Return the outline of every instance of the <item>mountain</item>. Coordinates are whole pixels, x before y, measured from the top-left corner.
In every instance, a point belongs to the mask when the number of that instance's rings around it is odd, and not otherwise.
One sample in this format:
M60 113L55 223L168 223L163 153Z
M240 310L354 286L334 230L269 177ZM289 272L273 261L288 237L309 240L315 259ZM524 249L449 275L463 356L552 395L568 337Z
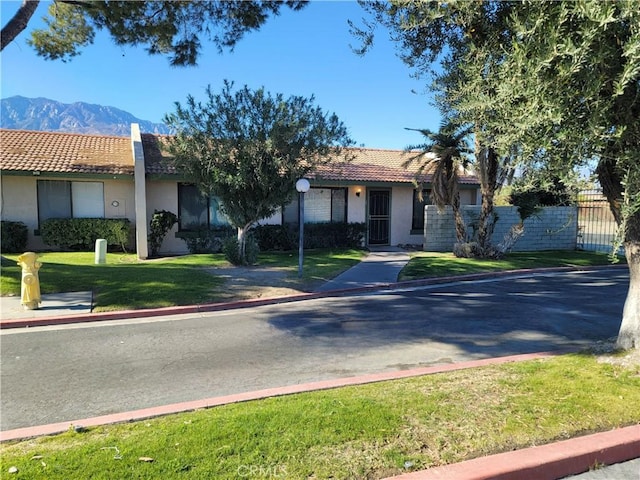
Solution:
M29 98L18 96L14 96L0 100L1 109L0 122L0 128L61 132L111 135L118 136L129 136L131 131L131 123L138 123L142 132L164 134L171 133L166 125L139 119L127 112L113 107L78 102L67 104L44 98Z

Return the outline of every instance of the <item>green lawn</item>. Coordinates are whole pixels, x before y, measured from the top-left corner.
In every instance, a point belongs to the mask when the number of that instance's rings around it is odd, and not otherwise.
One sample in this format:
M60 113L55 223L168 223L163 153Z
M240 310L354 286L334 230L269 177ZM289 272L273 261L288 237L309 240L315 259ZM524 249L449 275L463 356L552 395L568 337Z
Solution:
M94 265L94 252L47 252L38 259L44 264L40 271L41 290L43 294L49 293L93 290L96 311L151 308L217 302L226 299L223 280L204 268L229 266L222 254L209 254L189 255L144 261L140 261L132 254L107 253L107 264ZM400 275L398 280L405 280L493 271L554 266L576 266L605 265L610 262L606 254L589 252L559 251L514 253L499 261L456 258L450 253L416 253ZM257 266L280 267L288 271L291 287L306 291L330 279L359 262L366 252L359 250L309 250L304 253L303 279L297 279L298 257L296 252L265 252L260 254ZM0 288L1 295L20 295L20 269L15 263L17 255L4 255Z
M189 255L139 262L135 255L108 253L106 264L94 265L94 252L63 253L47 252L38 259L43 265L39 274L42 294L77 291L94 291L95 311L151 308L216 302L222 300L224 291L222 279L206 271L205 267L229 266L222 254ZM313 250L305 252L304 277L297 281L298 253L281 252L260 254L259 265L286 267L302 290L308 285L332 278L342 271L359 262L364 252L357 250ZM15 263L17 255L5 255L7 261L3 262L0 291L2 295L20 295L20 269Z
M457 258L452 253L443 253L421 252L415 254L407 265L400 273L399 280L412 280L425 278L511 270L549 267L606 265L610 263L608 254L603 253L580 251L542 251L540 252L522 252L510 253L502 260ZM620 257L620 263L626 263L625 257Z
M6 473L13 465L20 471L10 478L20 479L119 478L155 479L312 478L381 478L407 471L416 470L638 423L640 419L640 366L625 367L599 362L594 356L585 353L446 373L235 404L138 422L92 428L80 433L72 431L59 435L0 445L1 471Z

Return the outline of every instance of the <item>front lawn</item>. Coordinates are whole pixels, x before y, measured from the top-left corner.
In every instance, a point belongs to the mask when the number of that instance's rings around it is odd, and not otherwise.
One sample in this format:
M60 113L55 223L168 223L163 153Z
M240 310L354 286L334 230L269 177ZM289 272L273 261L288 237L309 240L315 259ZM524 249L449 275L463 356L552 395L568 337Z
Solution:
M420 252L413 255L411 260L400 273L399 277L400 281L428 278L522 269L529 269L549 267L578 266L584 267L610 264L609 256L604 253L581 251L542 251L538 252L517 252L508 254L502 260L457 258L451 253ZM620 263L626 263L626 259L620 256Z
M626 366L600 362L594 355L584 353L438 374L241 403L132 423L91 428L79 433L72 430L60 435L0 445L0 471L6 474L10 467L17 467L14 479L125 478L150 479L312 478L374 479L587 434L640 423L640 367L637 363Z
M39 273L42 293L82 291L94 291L95 311L105 311L164 307L218 302L224 299L224 280L204 268L229 266L222 254L210 254L188 255L143 261L139 261L134 254L107 253L107 264L94 265L94 252L46 252L38 260L43 264ZM286 268L304 290L307 284L329 279L359 262L364 252L356 250L312 250L305 253L304 278L297 281L298 253L283 252L259 254L259 266L278 266ZM17 255L4 255L10 262L5 262L2 269L1 295L20 295L20 268L15 263Z

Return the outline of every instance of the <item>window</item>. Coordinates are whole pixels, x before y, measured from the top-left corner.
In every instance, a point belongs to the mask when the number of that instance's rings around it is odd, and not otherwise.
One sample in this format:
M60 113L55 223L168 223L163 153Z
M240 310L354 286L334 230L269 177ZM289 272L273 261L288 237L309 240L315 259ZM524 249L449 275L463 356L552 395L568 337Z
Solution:
M422 201L420 201L419 196L419 191L414 189L413 196L413 209L412 226L412 230L418 230L422 231L424 228L424 206L430 204L431 204L430 198L431 190L426 189L422 191Z
M38 207L38 216L39 222L52 218L104 218L104 187L102 182L82 182L70 181L38 180L37 185Z
M305 223L312 223L331 222L346 223L347 197L347 188L312 188L305 194L304 211L304 219ZM288 223L297 224L299 217L299 197L296 192L292 202L283 208L283 223Z
M212 227L227 225L230 223L220 209L220 203L218 199L214 197L209 197L202 195L196 186L192 184L178 184L178 190L179 230L184 231L213 228Z

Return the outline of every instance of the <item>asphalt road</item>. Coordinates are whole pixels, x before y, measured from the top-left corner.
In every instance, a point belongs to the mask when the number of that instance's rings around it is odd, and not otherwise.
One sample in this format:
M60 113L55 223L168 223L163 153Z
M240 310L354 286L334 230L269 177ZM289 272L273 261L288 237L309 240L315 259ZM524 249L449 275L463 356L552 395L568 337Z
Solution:
M628 286L628 271L616 269L585 273L569 273L451 284L359 296L331 298L205 314L1 331L1 411L0 426L2 430L66 421L129 410L312 381L467 360L588 345L617 335Z

